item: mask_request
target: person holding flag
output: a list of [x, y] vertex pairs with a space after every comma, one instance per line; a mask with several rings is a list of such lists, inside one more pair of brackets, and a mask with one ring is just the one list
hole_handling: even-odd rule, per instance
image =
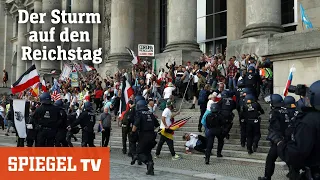
[[175, 153], [173, 141], [173, 139], [172, 137], [168, 138], [164, 132], [165, 131], [173, 131], [168, 128], [173, 124], [173, 118], [181, 113], [180, 112], [179, 110], [176, 114], [172, 115], [173, 106], [172, 102], [168, 102], [165, 109], [162, 114], [162, 118], [160, 128], [161, 129], [163, 130], [160, 136], [160, 138], [156, 151], [155, 158], [159, 158], [160, 152], [164, 143], [165, 142], [166, 142], [169, 148], [170, 152], [172, 156], [172, 160], [179, 160], [181, 157]]

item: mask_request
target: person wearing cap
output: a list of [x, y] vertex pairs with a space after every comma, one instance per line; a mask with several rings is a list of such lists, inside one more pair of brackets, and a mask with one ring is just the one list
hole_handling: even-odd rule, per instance
[[[167, 102], [166, 107], [167, 108], [163, 111], [162, 116], [160, 127], [160, 129], [169, 129], [170, 125], [173, 123], [172, 120], [174, 117], [180, 114], [180, 112], [179, 110], [176, 114], [172, 114], [173, 106], [174, 105], [170, 102]], [[176, 160], [180, 159], [180, 156], [176, 154], [174, 148], [174, 144], [173, 140], [168, 138], [165, 136], [161, 134], [160, 137], [159, 143], [158, 143], [156, 151], [155, 158], [159, 158], [160, 152], [164, 143], [166, 142], [169, 148], [170, 152], [172, 156], [172, 160]]]
[[169, 82], [167, 87], [164, 89], [163, 94], [164, 100], [168, 100], [172, 94], [175, 89], [174, 85], [172, 84], [174, 83]]

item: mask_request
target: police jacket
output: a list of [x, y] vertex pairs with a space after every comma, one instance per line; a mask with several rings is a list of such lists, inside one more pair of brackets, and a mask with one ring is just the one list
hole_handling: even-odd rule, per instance
[[291, 140], [282, 142], [279, 143], [278, 148], [278, 154], [280, 158], [286, 162], [286, 163], [295, 167], [304, 167], [306, 166], [311, 168], [316, 166], [320, 166], [320, 124], [320, 112], [312, 109], [308, 110], [308, 112], [304, 113], [300, 118], [292, 136]]
[[76, 112], [73, 112], [67, 115], [67, 124], [71, 126], [74, 121], [75, 123], [77, 114]]
[[231, 98], [225, 98], [221, 99], [218, 103], [221, 108], [221, 111], [222, 113], [226, 111], [227, 112], [232, 112], [236, 107], [236, 102], [232, 99], [234, 98], [229, 97]]
[[245, 120], [254, 120], [258, 119], [261, 114], [264, 114], [264, 111], [261, 106], [258, 102], [254, 102], [252, 103], [245, 103], [243, 107], [243, 114], [242, 114]]
[[224, 117], [219, 113], [211, 113], [213, 112], [209, 113], [206, 117], [206, 126], [208, 129], [212, 129], [221, 130], [221, 128], [223, 125]]
[[34, 114], [34, 119], [35, 117], [36, 124], [38, 124], [41, 129], [41, 127], [52, 128], [56, 128], [60, 125], [61, 121], [60, 109], [57, 107], [53, 105], [49, 104], [43, 104], [38, 108], [37, 108]]
[[238, 87], [235, 92], [236, 99], [237, 101], [237, 105], [238, 105], [240, 100], [242, 96], [241, 97], [244, 88], [240, 88]]
[[76, 121], [72, 123], [71, 127], [74, 127], [80, 124], [80, 125], [82, 129], [82, 130], [90, 132], [94, 132], [94, 126], [96, 122], [95, 114], [93, 112], [87, 111], [83, 111], [85, 112], [82, 112], [76, 120]]
[[258, 74], [256, 73], [247, 73], [244, 79], [245, 85], [247, 88], [251, 88], [256, 87], [260, 80], [260, 78]]
[[154, 132], [154, 130], [155, 128], [160, 126], [159, 122], [158, 121], [155, 117], [153, 113], [148, 110], [150, 109], [146, 108], [145, 109], [137, 111], [136, 112], [134, 125], [135, 125], [140, 133], [147, 132]]
[[[282, 108], [275, 108], [270, 111], [269, 125], [269, 129], [268, 127], [269, 132], [267, 138], [267, 140], [269, 140], [272, 142], [276, 143], [282, 139], [285, 135], [285, 131], [287, 128], [289, 124], [289, 120], [290, 121], [287, 115], [288, 113], [286, 109]], [[286, 118], [287, 116], [287, 120]]]
[[67, 123], [68, 119], [67, 121], [67, 115], [64, 108], [60, 108], [59, 110], [60, 114], [60, 123], [58, 127], [60, 129], [64, 129], [65, 131], [68, 126], [68, 121]]

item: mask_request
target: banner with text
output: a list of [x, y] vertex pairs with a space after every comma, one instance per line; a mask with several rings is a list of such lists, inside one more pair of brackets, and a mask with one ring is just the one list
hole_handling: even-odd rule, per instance
[[138, 47], [138, 56], [154, 57], [154, 45], [146, 44], [139, 44]]
[[110, 179], [110, 148], [43, 148], [10, 148], [4, 147], [0, 149], [0, 174], [3, 179], [14, 179], [12, 180], [25, 179], [42, 180], [47, 179], [51, 180], [56, 179], [75, 179], [79, 180], [98, 179]]
[[78, 74], [77, 72], [73, 72], [70, 74], [71, 86], [72, 87], [79, 87]]

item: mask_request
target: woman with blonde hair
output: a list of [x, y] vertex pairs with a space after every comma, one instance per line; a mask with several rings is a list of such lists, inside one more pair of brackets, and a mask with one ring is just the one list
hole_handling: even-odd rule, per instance
[[206, 111], [203, 116], [201, 120], [201, 123], [204, 127], [205, 129], [205, 133], [207, 129], [206, 126], [206, 121], [205, 121], [208, 114], [211, 113], [211, 106], [213, 103], [217, 103], [216, 100], [218, 94], [215, 92], [213, 92], [208, 98], [209, 100], [207, 104], [207, 108]]

